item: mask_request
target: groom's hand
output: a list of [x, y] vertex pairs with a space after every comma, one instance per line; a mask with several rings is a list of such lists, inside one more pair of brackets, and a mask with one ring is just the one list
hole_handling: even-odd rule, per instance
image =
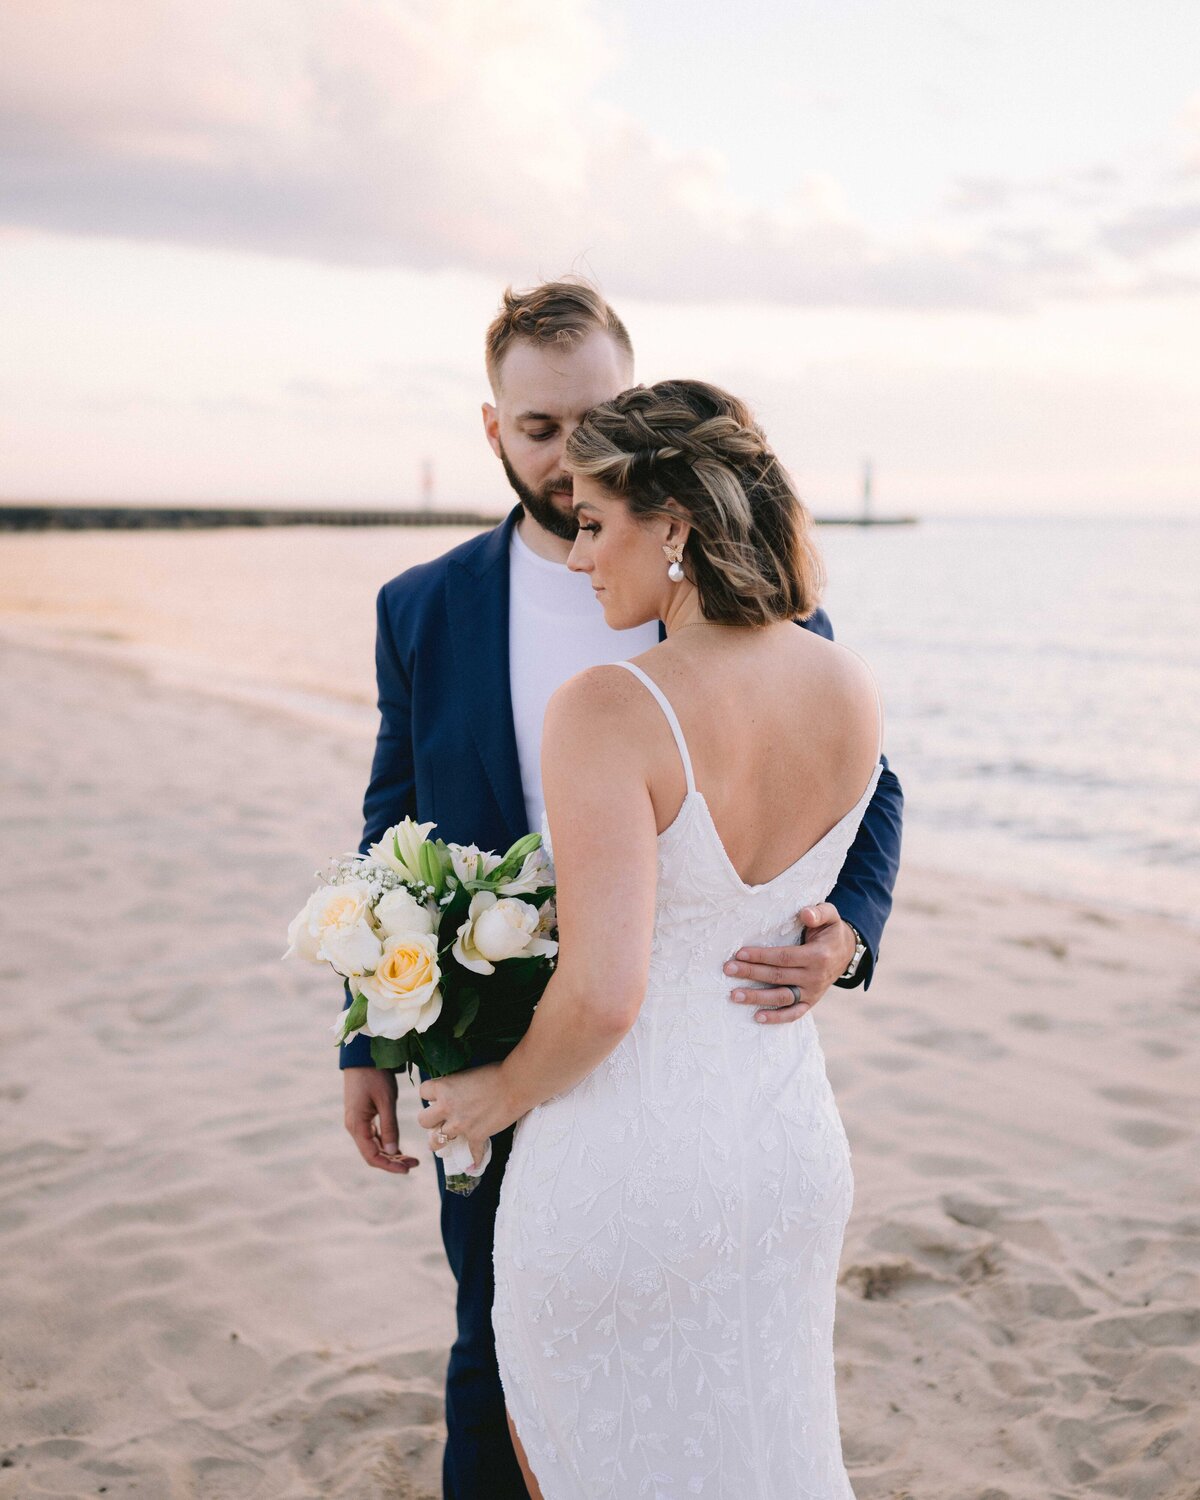
[[369, 1166], [404, 1175], [419, 1164], [419, 1159], [400, 1154], [396, 1113], [397, 1087], [394, 1072], [373, 1067], [351, 1067], [343, 1070], [344, 1089], [345, 1125], [363, 1158]]
[[[734, 1003], [759, 1007], [754, 1017], [757, 1022], [778, 1024], [797, 1020], [811, 1009], [848, 967], [857, 945], [852, 930], [841, 918], [833, 904], [827, 902], [803, 909], [798, 918], [805, 930], [803, 944], [774, 948], [742, 948], [725, 966], [725, 975], [767, 985], [771, 988], [733, 990], [730, 997]], [[791, 990], [799, 991], [798, 1000]]]

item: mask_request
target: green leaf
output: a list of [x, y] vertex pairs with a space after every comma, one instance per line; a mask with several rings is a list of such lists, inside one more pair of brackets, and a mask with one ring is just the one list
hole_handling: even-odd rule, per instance
[[507, 852], [496, 869], [492, 871], [489, 880], [498, 885], [513, 875], [519, 870], [526, 856], [538, 848], [542, 842], [540, 834], [530, 833], [515, 842]]
[[421, 1051], [426, 1071], [433, 1077], [444, 1076], [459, 1071], [467, 1065], [469, 1054], [465, 1046], [434, 1028], [418, 1036], [417, 1041]]
[[453, 1030], [454, 1038], [462, 1038], [475, 1019], [480, 1007], [480, 997], [478, 991], [464, 991], [461, 1001], [458, 1019]]
[[420, 846], [418, 853], [418, 863], [421, 875], [426, 884], [430, 886], [436, 895], [440, 895], [445, 883], [441, 859], [436, 849], [430, 843], [426, 842]]
[[409, 1041], [407, 1037], [396, 1040], [374, 1036], [371, 1040], [371, 1055], [376, 1067], [391, 1070], [397, 1070], [411, 1067], [409, 1053]]
[[455, 893], [453, 898], [444, 910], [439, 921], [438, 935], [440, 947], [452, 946], [457, 936], [458, 929], [467, 919], [471, 898], [470, 891], [461, 887]]
[[366, 997], [359, 992], [354, 998], [349, 1008], [346, 1020], [343, 1029], [343, 1035], [348, 1037], [350, 1033], [356, 1032], [365, 1024], [367, 1017], [368, 1003]]

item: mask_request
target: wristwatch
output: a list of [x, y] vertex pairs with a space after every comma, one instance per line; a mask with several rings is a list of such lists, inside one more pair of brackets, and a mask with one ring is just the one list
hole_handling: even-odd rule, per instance
[[847, 981], [854, 978], [861, 963], [863, 957], [867, 950], [865, 942], [858, 930], [851, 923], [846, 923], [855, 939], [855, 947], [854, 952], [844, 973], [839, 977], [839, 981]]

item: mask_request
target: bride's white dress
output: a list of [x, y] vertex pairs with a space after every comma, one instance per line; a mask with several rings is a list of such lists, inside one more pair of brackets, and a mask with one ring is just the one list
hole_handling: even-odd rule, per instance
[[835, 1398], [832, 1339], [838, 1260], [853, 1193], [849, 1151], [811, 1013], [789, 1025], [760, 1026], [749, 1007], [731, 1004], [722, 965], [739, 946], [793, 941], [798, 910], [830, 892], [879, 778], [878, 766], [858, 803], [802, 858], [769, 882], [751, 887], [738, 877], [716, 833], [676, 717], [661, 690], [638, 668], [626, 664], [658, 699], [672, 727], [687, 774], [687, 794], [675, 822], [659, 837], [656, 912], [647, 993], [636, 1023], [611, 1055], [577, 1086], [534, 1109], [518, 1123], [496, 1218], [494, 1330], [506, 1403], [546, 1500], [634, 1500], [854, 1500], [841, 1453]]

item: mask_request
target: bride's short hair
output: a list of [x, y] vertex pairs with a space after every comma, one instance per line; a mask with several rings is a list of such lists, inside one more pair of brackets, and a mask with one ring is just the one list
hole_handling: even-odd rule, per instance
[[649, 387], [637, 386], [589, 412], [567, 441], [565, 464], [574, 475], [591, 477], [625, 501], [634, 517], [669, 513], [668, 500], [675, 501], [692, 525], [684, 556], [685, 569], [697, 586], [702, 613], [709, 620], [746, 626], [807, 617], [816, 609], [825, 576], [811, 516], [744, 402], [714, 386], [695, 380], [666, 380]]

